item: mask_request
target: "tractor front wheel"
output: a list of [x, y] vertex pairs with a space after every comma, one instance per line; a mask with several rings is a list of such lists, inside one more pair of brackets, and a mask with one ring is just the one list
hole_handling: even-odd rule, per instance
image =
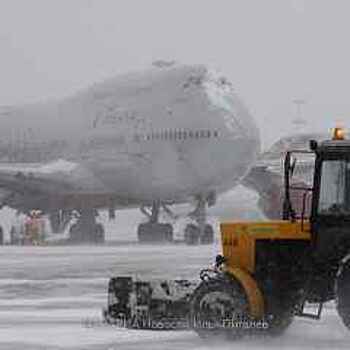
[[219, 340], [223, 339], [230, 340], [239, 338], [248, 332], [245, 326], [249, 321], [249, 306], [246, 295], [242, 287], [237, 281], [227, 278], [214, 278], [206, 281], [202, 281], [193, 293], [190, 304], [190, 323], [192, 328], [201, 338], [205, 338], [211, 340]]

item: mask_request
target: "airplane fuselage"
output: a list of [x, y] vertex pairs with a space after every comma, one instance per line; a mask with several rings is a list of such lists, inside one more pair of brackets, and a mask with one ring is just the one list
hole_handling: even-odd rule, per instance
[[259, 151], [259, 137], [257, 129], [248, 112], [233, 91], [231, 84], [225, 79], [212, 73], [202, 66], [176, 66], [168, 68], [154, 68], [145, 72], [124, 75], [90, 88], [72, 97], [57, 101], [27, 106], [0, 109], [0, 174], [2, 164], [7, 167], [22, 165], [24, 178], [36, 179], [37, 173], [42, 174], [43, 184], [43, 193], [63, 201], [60, 205], [88, 201], [95, 202], [94, 207], [106, 206], [111, 200], [118, 206], [133, 206], [146, 205], [155, 200], [174, 202], [185, 202], [192, 196], [217, 194], [234, 187], [248, 171]]

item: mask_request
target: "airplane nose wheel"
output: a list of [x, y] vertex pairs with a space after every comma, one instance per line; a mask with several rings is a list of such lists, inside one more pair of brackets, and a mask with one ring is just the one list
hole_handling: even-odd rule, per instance
[[206, 224], [204, 228], [204, 231], [202, 236], [201, 237], [201, 241], [200, 239], [201, 244], [212, 244], [214, 240], [214, 231], [213, 227], [209, 224]]
[[195, 245], [199, 244], [200, 231], [198, 226], [197, 226], [193, 224], [188, 224], [185, 229], [184, 238], [186, 244], [191, 245]]
[[150, 212], [143, 207], [140, 208], [142, 212], [149, 220], [149, 222], [140, 224], [137, 231], [138, 240], [140, 243], [171, 242], [173, 241], [173, 228], [171, 224], [167, 223], [158, 223], [159, 218], [159, 214], [161, 203], [160, 201], [154, 201], [151, 208]]
[[173, 242], [173, 228], [171, 224], [163, 223], [143, 223], [138, 226], [138, 240], [140, 243], [161, 242]]
[[214, 230], [211, 225], [206, 223], [207, 221], [207, 199], [200, 195], [197, 199], [197, 206], [195, 210], [191, 214], [190, 212], [189, 216], [196, 220], [196, 224], [191, 223], [186, 226], [184, 233], [184, 237], [185, 243], [190, 245], [205, 244], [212, 244], [214, 241]]
[[203, 232], [201, 235], [201, 231], [199, 226], [194, 224], [188, 224], [185, 229], [184, 236], [185, 243], [189, 245], [208, 244], [212, 244], [214, 240], [214, 231], [213, 227], [209, 224], [205, 224]]

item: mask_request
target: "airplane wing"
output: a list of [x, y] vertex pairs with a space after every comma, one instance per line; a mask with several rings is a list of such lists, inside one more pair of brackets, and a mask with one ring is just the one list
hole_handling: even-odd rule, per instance
[[0, 200], [6, 198], [6, 195], [12, 192], [38, 193], [43, 192], [51, 192], [57, 190], [57, 187], [62, 185], [69, 186], [69, 183], [65, 179], [76, 169], [78, 165], [64, 160], [59, 160], [45, 164], [21, 163], [0, 163]]

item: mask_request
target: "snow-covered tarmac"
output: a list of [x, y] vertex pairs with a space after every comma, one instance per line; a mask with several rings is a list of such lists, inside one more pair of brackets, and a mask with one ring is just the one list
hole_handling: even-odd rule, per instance
[[[213, 248], [208, 246], [196, 247], [187, 247], [182, 245], [150, 246], [125, 244], [120, 246], [100, 247], [0, 247], [0, 349], [40, 349], [104, 349], [108, 350], [133, 349], [150, 349], [154, 350], [173, 349], [213, 349], [213, 345], [206, 344], [190, 331], [145, 331], [117, 329], [101, 324], [101, 309], [105, 305], [107, 281], [110, 276], [134, 274], [147, 278], [165, 277], [170, 278], [180, 277], [187, 278], [197, 277], [199, 269], [209, 264], [213, 254]], [[319, 321], [297, 319], [285, 335], [277, 339], [248, 339], [237, 343], [215, 345], [214, 349], [348, 349], [350, 344], [350, 334], [339, 321], [335, 310], [331, 307], [326, 309], [323, 319]]]

